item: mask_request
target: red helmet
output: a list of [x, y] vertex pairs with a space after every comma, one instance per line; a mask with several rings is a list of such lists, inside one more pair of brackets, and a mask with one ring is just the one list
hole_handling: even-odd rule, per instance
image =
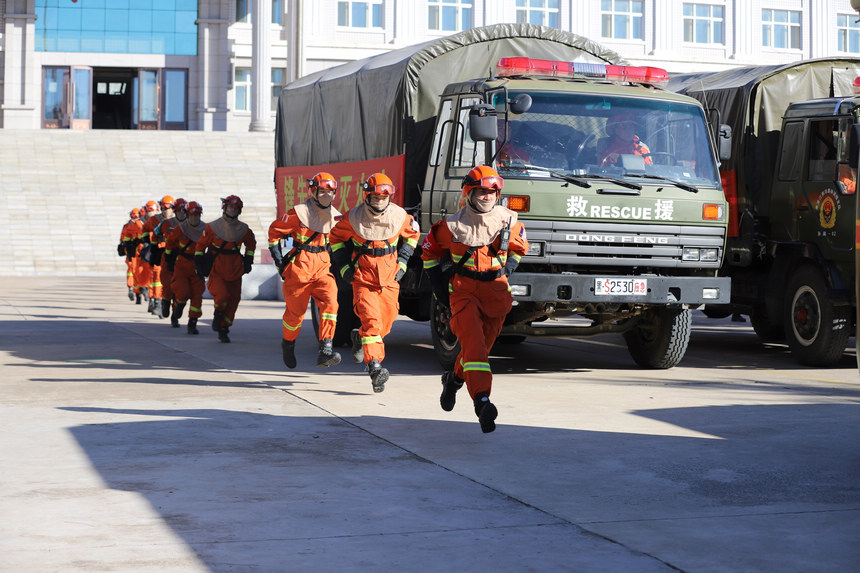
[[187, 205], [187, 201], [183, 198], [177, 198], [175, 201], [175, 205], [174, 209], [176, 210], [185, 209]]
[[166, 209], [171, 208], [175, 205], [175, 201], [173, 197], [169, 195], [166, 195], [161, 199], [160, 204], [162, 209]]
[[497, 171], [491, 167], [482, 165], [474, 168], [464, 177], [462, 184], [462, 194], [465, 198], [474, 189], [478, 188], [491, 190], [500, 192], [504, 185], [504, 181]]
[[130, 212], [130, 217], [133, 219], [139, 219], [141, 209], [136, 207], [137, 208], [133, 208]]
[[366, 181], [361, 184], [364, 194], [365, 199], [371, 194], [390, 196], [394, 196], [395, 192], [395, 187], [393, 181], [386, 175], [382, 173], [373, 173]]
[[227, 205], [233, 205], [237, 206], [240, 212], [242, 211], [243, 205], [241, 198], [235, 195], [231, 195], [225, 198], [222, 198], [222, 210], [226, 208]]
[[336, 190], [338, 186], [337, 180], [330, 173], [324, 172], [319, 172], [311, 179], [307, 180], [309, 186], [312, 190], [318, 188], [323, 189]]
[[202, 214], [202, 206], [198, 202], [194, 201], [190, 201], [185, 204], [185, 210], [188, 215], [197, 214]]
[[149, 200], [145, 205], [145, 211], [148, 212], [154, 212], [159, 210], [159, 206], [157, 202], [153, 200]]

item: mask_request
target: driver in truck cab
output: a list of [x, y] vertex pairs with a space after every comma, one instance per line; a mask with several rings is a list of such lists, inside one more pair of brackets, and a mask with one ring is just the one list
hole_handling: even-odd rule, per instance
[[[451, 411], [455, 404], [456, 392], [466, 383], [483, 433], [494, 432], [498, 410], [490, 401], [492, 377], [489, 361], [489, 353], [514, 302], [507, 279], [529, 249], [525, 229], [515, 212], [496, 204], [505, 182], [491, 166], [479, 166], [472, 169], [463, 180], [462, 189], [465, 205], [458, 211], [434, 224], [422, 245], [423, 266], [430, 280], [437, 300], [451, 309], [450, 328], [460, 341], [461, 349], [453, 371], [446, 371], [442, 377], [443, 390], [439, 402], [443, 410]], [[442, 261], [448, 259], [453, 263], [449, 271], [443, 271]]]
[[620, 155], [637, 155], [644, 156], [644, 164], [652, 164], [649, 147], [643, 143], [635, 132], [637, 125], [634, 114], [629, 112], [616, 114], [606, 125], [606, 132], [610, 136], [610, 140], [599, 154], [599, 164], [604, 165], [617, 163]]

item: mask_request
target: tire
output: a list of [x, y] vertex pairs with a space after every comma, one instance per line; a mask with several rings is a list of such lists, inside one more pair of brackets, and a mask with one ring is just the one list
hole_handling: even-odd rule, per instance
[[763, 307], [752, 310], [750, 317], [751, 326], [760, 339], [767, 342], [780, 342], [785, 340], [785, 330], [782, 324], [773, 324], [770, 320]]
[[[332, 343], [334, 347], [338, 347], [351, 345], [350, 333], [353, 328], [359, 328], [360, 321], [354, 312], [352, 305], [352, 291], [351, 289], [344, 291], [338, 290], [338, 316], [336, 328]], [[310, 306], [312, 322], [315, 336], [318, 340], [319, 337], [319, 310], [315, 301], [311, 298]]]
[[666, 369], [671, 368], [678, 364], [684, 356], [689, 342], [692, 322], [692, 314], [689, 309], [669, 308], [664, 307], [650, 310], [641, 318], [639, 323], [623, 335], [626, 342], [631, 356], [640, 367], [652, 369]]
[[789, 347], [796, 361], [804, 365], [822, 367], [831, 366], [839, 361], [844, 351], [851, 332], [851, 306], [834, 306], [830, 298], [827, 285], [822, 274], [816, 267], [805, 265], [796, 270], [788, 282], [788, 287], [785, 300], [785, 333]]
[[434, 294], [432, 299], [432, 303], [430, 319], [431, 333], [434, 348], [437, 359], [444, 370], [453, 370], [458, 355], [460, 351], [460, 345], [458, 340], [450, 328], [450, 323], [441, 315], [447, 308], [437, 302]]

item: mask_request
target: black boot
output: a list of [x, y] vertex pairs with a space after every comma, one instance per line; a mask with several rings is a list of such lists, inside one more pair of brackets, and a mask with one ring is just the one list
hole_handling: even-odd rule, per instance
[[446, 371], [442, 376], [443, 391], [440, 397], [440, 405], [444, 411], [452, 411], [455, 404], [457, 391], [463, 386], [464, 380], [457, 377], [453, 371]]
[[360, 334], [358, 329], [354, 329], [351, 331], [352, 353], [352, 358], [355, 363], [362, 363], [364, 360], [364, 355], [362, 343]]
[[171, 326], [177, 329], [180, 325], [179, 320], [182, 316], [185, 307], [185, 303], [178, 303], [174, 306], [171, 318]]
[[294, 353], [295, 341], [296, 340], [288, 341], [282, 338], [281, 342], [282, 352], [282, 358], [285, 365], [289, 368], [295, 368], [297, 364], [296, 358]]
[[220, 342], [225, 343], [230, 343], [231, 341], [228, 335], [229, 328], [225, 326], [218, 331], [218, 338]]
[[149, 300], [149, 291], [148, 287], [141, 287], [141, 291], [143, 299], [144, 300]]
[[150, 298], [148, 300], [148, 306], [147, 311], [151, 314], [155, 313], [154, 312], [155, 304], [158, 299]]
[[161, 308], [161, 317], [166, 318], [171, 315], [172, 299], [162, 299]]
[[320, 341], [317, 362], [317, 367], [324, 368], [339, 364], [341, 361], [341, 355], [337, 352], [333, 351], [332, 340], [330, 339], [324, 339]]
[[197, 318], [189, 318], [187, 326], [187, 333], [193, 335], [199, 334], [197, 327]]
[[141, 303], [142, 296], [141, 293], [136, 293], [135, 296], [135, 304], [136, 304], [140, 305]]
[[224, 312], [219, 310], [215, 310], [213, 314], [213, 318], [211, 326], [213, 331], [218, 332], [221, 328], [221, 324], [224, 320], [225, 314]]
[[370, 375], [374, 393], [379, 393], [385, 390], [385, 383], [386, 383], [390, 376], [389, 371], [385, 368], [383, 368], [378, 360], [373, 360], [368, 363], [367, 368]]
[[486, 393], [480, 393], [475, 396], [474, 401], [475, 411], [478, 417], [482, 432], [489, 433], [495, 431], [495, 420], [498, 415], [497, 407], [491, 403]]
[[130, 301], [134, 301], [135, 299], [135, 295], [133, 287], [128, 287], [128, 297]]

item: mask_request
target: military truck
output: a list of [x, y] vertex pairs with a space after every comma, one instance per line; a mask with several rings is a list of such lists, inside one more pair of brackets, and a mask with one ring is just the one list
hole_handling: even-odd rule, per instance
[[722, 72], [672, 77], [668, 88], [698, 99], [705, 107], [715, 136], [724, 150], [720, 171], [729, 206], [729, 228], [725, 261], [719, 274], [732, 278], [732, 296], [730, 305], [706, 305], [706, 314], [717, 317], [736, 313], [748, 315], [755, 331], [763, 340], [787, 342], [795, 359], [804, 365], [823, 366], [837, 364], [856, 329], [855, 228], [857, 148], [860, 98], [854, 96], [860, 71], [860, 58], [832, 58], [804, 61], [787, 65], [743, 67]]
[[[691, 309], [706, 303], [728, 303], [731, 280], [716, 276], [722, 260], [727, 226], [726, 204], [702, 106], [696, 100], [661, 89], [669, 76], [664, 70], [629, 66], [617, 54], [581, 36], [540, 26], [503, 24], [468, 31], [319, 72], [286, 85], [280, 94], [276, 132], [276, 192], [280, 213], [307, 197], [304, 180], [323, 169], [341, 181], [335, 206], [344, 211], [361, 200], [358, 184], [374, 171], [384, 171], [397, 185], [396, 201], [416, 216], [425, 234], [434, 222], [460, 208], [462, 179], [475, 164], [494, 165], [506, 181], [501, 201], [524, 221], [531, 248], [510, 280], [515, 305], [507, 318], [501, 339], [512, 343], [530, 336], [587, 336], [613, 332], [622, 334], [635, 363], [648, 368], [670, 368], [682, 360], [690, 338]], [[444, 308], [434, 300], [417, 252], [401, 284], [400, 313], [415, 320], [430, 320], [432, 341], [441, 364], [450, 369], [459, 349], [449, 328]], [[619, 118], [634, 122], [637, 136], [647, 145], [648, 154], [622, 152], [608, 159], [601, 155]], [[343, 293], [335, 343], [346, 343], [353, 323], [350, 293]]]

